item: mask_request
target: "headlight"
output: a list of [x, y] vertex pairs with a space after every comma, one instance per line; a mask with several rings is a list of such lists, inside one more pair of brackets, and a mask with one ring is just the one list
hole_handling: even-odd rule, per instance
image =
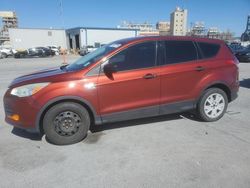
[[34, 84], [31, 84], [18, 87], [12, 89], [11, 91], [11, 95], [12, 95], [20, 97], [25, 97], [33, 95], [39, 91], [40, 90], [47, 86], [50, 83], [38, 83]]

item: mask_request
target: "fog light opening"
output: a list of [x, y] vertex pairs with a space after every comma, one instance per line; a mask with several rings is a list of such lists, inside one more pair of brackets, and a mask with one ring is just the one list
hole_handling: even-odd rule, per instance
[[12, 119], [10, 120], [19, 121], [20, 120], [20, 116], [17, 114], [12, 114], [14, 115], [9, 115], [8, 118]]

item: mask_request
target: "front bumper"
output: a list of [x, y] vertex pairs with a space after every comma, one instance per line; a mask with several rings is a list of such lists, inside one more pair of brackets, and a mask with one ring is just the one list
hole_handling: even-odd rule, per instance
[[[9, 124], [13, 125], [15, 127], [27, 130], [28, 132], [39, 133], [40, 131], [38, 127], [36, 127], [36, 118], [40, 108], [38, 103], [32, 97], [24, 97], [22, 98], [10, 95], [10, 90], [8, 90], [5, 95], [4, 98], [3, 105], [4, 103], [5, 117], [5, 121]], [[18, 120], [14, 120], [10, 117], [14, 115], [18, 115], [20, 117]]]

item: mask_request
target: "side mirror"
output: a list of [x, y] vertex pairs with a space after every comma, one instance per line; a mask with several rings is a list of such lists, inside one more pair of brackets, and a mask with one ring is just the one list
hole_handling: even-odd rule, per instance
[[117, 72], [113, 64], [109, 63], [107, 63], [103, 68], [104, 73], [109, 75], [114, 73]]
[[113, 64], [109, 63], [108, 62], [105, 66], [104, 64], [103, 70], [104, 74], [109, 78], [113, 80], [114, 78], [113, 77], [113, 73], [117, 72]]

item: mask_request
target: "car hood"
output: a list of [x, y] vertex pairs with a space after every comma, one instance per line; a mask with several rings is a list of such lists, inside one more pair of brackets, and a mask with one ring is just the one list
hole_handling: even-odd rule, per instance
[[68, 73], [60, 69], [60, 67], [58, 67], [56, 68], [47, 69], [40, 71], [36, 72], [19, 77], [13, 80], [9, 87], [14, 87], [14, 86], [27, 84], [43, 82], [49, 82], [55, 79], [57, 80], [63, 77], [61, 76]]

